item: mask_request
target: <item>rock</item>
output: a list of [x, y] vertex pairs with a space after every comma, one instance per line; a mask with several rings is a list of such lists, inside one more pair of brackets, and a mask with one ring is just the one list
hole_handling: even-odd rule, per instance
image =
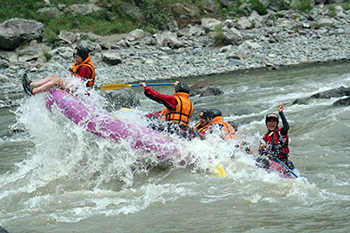
[[0, 226], [0, 233], [7, 233], [9, 232]]
[[264, 18], [260, 16], [257, 12], [258, 11], [252, 11], [252, 12], [249, 17], [250, 18], [248, 18], [250, 22], [251, 22], [254, 27], [263, 27], [264, 22]]
[[49, 16], [49, 17], [53, 17], [56, 18], [61, 16], [62, 14], [63, 16], [63, 12], [62, 12], [58, 9], [55, 7], [47, 7], [43, 8], [38, 9], [37, 13], [41, 14], [42, 13], [43, 13]]
[[338, 88], [337, 88], [322, 92], [314, 94], [309, 98], [324, 99], [328, 99], [334, 97], [350, 96], [350, 88], [346, 88], [342, 86]]
[[350, 105], [350, 97], [346, 97], [348, 98], [338, 100], [332, 104], [334, 105], [332, 106], [346, 106]]
[[231, 28], [226, 32], [225, 37], [225, 43], [235, 45], [239, 45], [241, 44], [243, 39], [242, 34], [238, 30], [234, 28]]
[[216, 14], [218, 10], [217, 5], [216, 7], [216, 2], [212, 0], [204, 0], [202, 3], [204, 9], [212, 13]]
[[58, 36], [58, 38], [70, 44], [77, 41], [78, 38], [76, 34], [75, 33], [64, 30], [61, 30]]
[[165, 31], [156, 35], [157, 45], [161, 47], [168, 47], [174, 49], [174, 48], [178, 48], [182, 46], [182, 43], [173, 32], [167, 31]]
[[178, 15], [183, 15], [192, 18], [200, 14], [198, 9], [193, 7], [191, 8], [185, 6], [180, 3], [176, 3], [171, 6], [172, 8], [172, 12], [173, 12]]
[[72, 13], [75, 17], [81, 15], [88, 15], [94, 12], [100, 11], [103, 9], [93, 4], [74, 4], [65, 9], [66, 14], [67, 13]]
[[243, 64], [241, 61], [234, 59], [229, 59], [228, 64], [227, 62], [227, 66], [244, 66], [244, 62]]
[[305, 105], [309, 102], [307, 101], [311, 98], [299, 98], [295, 100], [292, 102], [292, 105], [299, 104]]
[[136, 29], [132, 31], [128, 34], [131, 36], [137, 38], [143, 38], [147, 35], [146, 34], [142, 29]]
[[7, 50], [12, 50], [16, 49], [20, 45], [22, 45], [36, 39], [40, 40], [43, 38], [44, 26], [43, 24], [34, 20], [28, 20], [15, 18], [6, 21], [0, 24], [0, 49]]
[[208, 87], [213, 85], [209, 83], [209, 82], [201, 80], [200, 80], [198, 81], [197, 81], [190, 86], [191, 90], [192, 88], [194, 89], [198, 89]]
[[2, 60], [1, 58], [0, 63], [0, 69], [5, 69], [9, 67], [9, 63], [5, 60]]
[[208, 33], [212, 31], [215, 31], [215, 27], [217, 26], [221, 26], [222, 22], [219, 20], [211, 18], [202, 18], [201, 23], [202, 26], [206, 33]]
[[134, 18], [135, 18], [141, 21], [145, 20], [145, 18], [138, 7], [130, 3], [123, 3], [122, 8], [121, 6], [122, 11]]
[[102, 60], [108, 64], [113, 65], [117, 65], [121, 63], [122, 63], [122, 59], [120, 53], [116, 52], [104, 52], [102, 55]]
[[199, 97], [210, 96], [223, 95], [224, 93], [223, 91], [218, 88], [214, 87], [208, 87], [204, 89], [201, 93]]
[[250, 20], [246, 17], [241, 17], [243, 18], [240, 18], [238, 22], [236, 24], [237, 29], [246, 30], [244, 29], [249, 29], [253, 27], [253, 25]]
[[34, 41], [28, 46], [27, 46], [16, 49], [16, 52], [18, 56], [18, 62], [25, 62], [35, 60], [42, 56], [43, 56], [44, 52], [49, 52], [51, 51], [51, 47], [50, 47], [45, 44], [39, 44], [35, 41], [34, 43]]

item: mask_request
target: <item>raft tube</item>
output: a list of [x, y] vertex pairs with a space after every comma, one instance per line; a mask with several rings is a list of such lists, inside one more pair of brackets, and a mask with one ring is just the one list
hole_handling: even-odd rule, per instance
[[58, 89], [47, 92], [46, 101], [46, 107], [51, 111], [53, 107], [58, 108], [62, 114], [77, 125], [84, 127], [88, 131], [103, 138], [109, 139], [119, 144], [123, 140], [127, 141], [131, 146], [133, 148], [141, 150], [145, 153], [154, 155], [162, 162], [172, 162], [176, 160], [179, 161], [181, 157], [182, 144], [175, 143], [164, 135], [145, 127], [127, 123], [114, 116], [109, 112], [101, 108], [97, 108], [89, 105], [78, 98]]

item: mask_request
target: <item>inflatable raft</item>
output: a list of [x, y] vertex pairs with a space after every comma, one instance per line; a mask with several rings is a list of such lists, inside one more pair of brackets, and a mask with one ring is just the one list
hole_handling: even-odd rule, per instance
[[47, 93], [46, 106], [51, 111], [53, 107], [58, 108], [62, 114], [76, 124], [83, 127], [88, 131], [96, 135], [119, 143], [123, 140], [127, 141], [131, 146], [131, 147], [156, 156], [161, 162], [172, 162], [177, 159], [179, 162], [181, 155], [181, 144], [176, 143], [165, 136], [148, 128], [127, 123], [119, 119], [103, 109], [90, 106], [78, 98], [71, 95], [61, 90], [54, 90]]

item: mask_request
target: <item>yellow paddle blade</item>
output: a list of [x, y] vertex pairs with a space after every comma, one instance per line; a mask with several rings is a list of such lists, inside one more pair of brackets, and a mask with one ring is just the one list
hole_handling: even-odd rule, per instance
[[116, 83], [108, 83], [110, 84], [106, 84], [101, 87], [101, 91], [111, 90], [115, 90], [127, 87], [131, 87], [132, 85], [132, 84]]
[[227, 176], [221, 165], [217, 165], [215, 166], [216, 172], [216, 174], [220, 177], [226, 177]]

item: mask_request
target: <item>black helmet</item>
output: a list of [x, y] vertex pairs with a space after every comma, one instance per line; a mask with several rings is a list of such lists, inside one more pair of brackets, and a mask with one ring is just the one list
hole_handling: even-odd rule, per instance
[[211, 109], [209, 110], [208, 111], [208, 117], [212, 119], [218, 116], [222, 116], [222, 112], [220, 110], [216, 109]]
[[189, 86], [184, 82], [179, 82], [175, 87], [175, 92], [184, 92], [189, 94], [190, 90]]
[[89, 55], [89, 51], [88, 49], [84, 47], [79, 45], [80, 46], [78, 46], [74, 49], [73, 56], [76, 55], [80, 55], [78, 56], [82, 57], [83, 61], [87, 59]]
[[202, 109], [199, 114], [199, 117], [205, 119], [207, 119], [208, 115], [208, 110], [206, 109]]
[[231, 121], [232, 122], [228, 122], [234, 129], [236, 133], [238, 130], [238, 125], [235, 123]]
[[270, 113], [266, 115], [265, 120], [265, 124], [267, 124], [267, 121], [270, 119], [275, 119], [275, 120], [277, 123], [278, 126], [279, 119], [278, 115], [275, 113]]

